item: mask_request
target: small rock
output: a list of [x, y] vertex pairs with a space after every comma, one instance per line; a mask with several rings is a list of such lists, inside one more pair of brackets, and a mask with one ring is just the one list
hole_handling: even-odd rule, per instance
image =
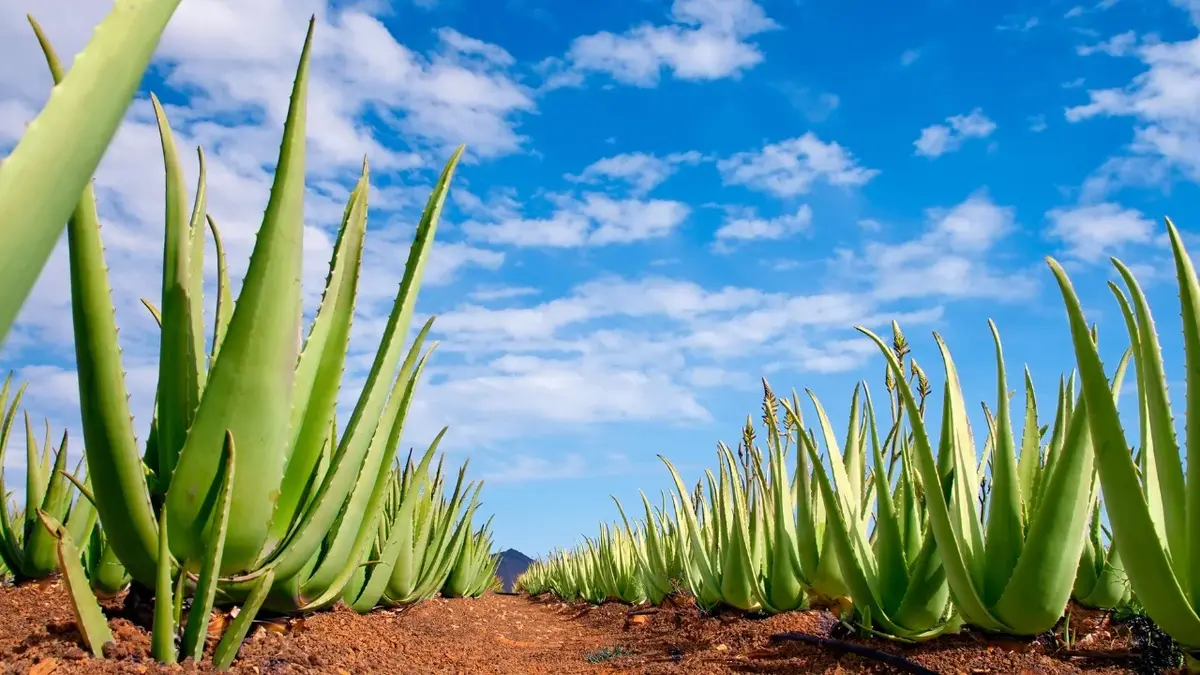
[[207, 629], [207, 636], [219, 639], [223, 634], [226, 628], [228, 621], [224, 612], [213, 612], [210, 617]]
[[58, 664], [56, 659], [52, 658], [48, 658], [37, 663], [28, 671], [30, 675], [48, 675], [53, 672], [54, 672]]
[[724, 652], [728, 650], [728, 646], [722, 643], [715, 646], [714, 649], [717, 651]]

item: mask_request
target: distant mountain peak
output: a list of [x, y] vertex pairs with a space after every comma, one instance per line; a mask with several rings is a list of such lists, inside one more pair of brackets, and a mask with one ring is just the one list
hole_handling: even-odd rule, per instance
[[523, 574], [534, 560], [516, 549], [511, 548], [499, 553], [500, 562], [497, 574], [503, 582], [503, 591], [512, 593], [516, 579]]

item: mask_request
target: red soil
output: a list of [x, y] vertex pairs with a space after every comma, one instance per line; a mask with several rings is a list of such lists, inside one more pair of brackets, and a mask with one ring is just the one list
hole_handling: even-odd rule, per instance
[[[486, 675], [605, 673], [831, 673], [896, 672], [879, 663], [833, 649], [792, 642], [771, 644], [770, 634], [795, 631], [826, 637], [837, 624], [828, 613], [814, 611], [791, 613], [755, 621], [732, 613], [709, 618], [684, 603], [633, 615], [630, 607], [614, 604], [590, 607], [522, 597], [490, 595], [477, 600], [432, 600], [403, 611], [379, 611], [363, 617], [343, 608], [292, 621], [259, 624], [243, 647], [232, 672], [264, 675], [279, 673], [388, 674], [460, 673]], [[56, 582], [0, 589], [0, 664], [4, 673], [71, 674], [212, 672], [211, 665], [158, 666], [150, 657], [146, 611], [110, 603], [110, 622], [117, 640], [105, 660], [92, 659], [80, 645], [67, 597]], [[1075, 636], [1071, 649], [1049, 636], [1036, 640], [1004, 640], [967, 633], [911, 648], [884, 641], [852, 640], [857, 644], [897, 654], [938, 673], [1131, 673], [1130, 633], [1097, 613], [1075, 612], [1071, 622]], [[217, 616], [211, 625], [218, 631], [223, 617]]]

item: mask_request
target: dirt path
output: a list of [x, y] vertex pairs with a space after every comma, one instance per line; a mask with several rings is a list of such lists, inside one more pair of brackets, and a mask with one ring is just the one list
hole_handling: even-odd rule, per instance
[[[795, 643], [771, 644], [770, 634], [791, 631], [826, 636], [835, 622], [824, 612], [796, 612], [755, 621], [732, 614], [707, 618], [690, 606], [668, 607], [633, 616], [630, 607], [614, 604], [591, 607], [511, 596], [487, 596], [477, 600], [430, 600], [405, 611], [378, 611], [364, 617], [344, 609], [255, 628], [232, 672], [259, 675], [302, 673], [416, 675], [451, 673], [470, 675], [529, 675], [612, 673], [835, 673], [894, 672], [877, 663], [824, 648]], [[113, 604], [109, 614], [117, 643], [106, 661], [92, 659], [82, 650], [65, 594], [56, 583], [0, 589], [0, 672], [33, 675], [211, 672], [211, 667], [175, 666], [164, 668], [149, 658], [148, 614]], [[869, 646], [903, 655], [936, 673], [1129, 673], [1128, 663], [1103, 659], [1067, 658], [1058, 648], [1043, 641], [1000, 641], [967, 634], [904, 650], [894, 644], [876, 641]], [[1111, 650], [1129, 646], [1128, 632], [1099, 616], [1081, 616], [1071, 621], [1077, 632], [1076, 650]]]
[[[422, 675], [426, 673], [514, 674], [621, 672], [605, 665], [591, 665], [584, 657], [612, 643], [611, 633], [573, 621], [570, 607], [535, 603], [518, 597], [489, 595], [476, 600], [429, 600], [404, 611], [378, 611], [364, 616], [345, 609], [317, 614], [304, 619], [256, 628], [242, 649], [234, 673], [378, 673]], [[5, 672], [53, 674], [181, 672], [182, 667], [158, 668], [149, 658], [149, 635], [125, 617], [110, 620], [117, 642], [113, 655], [123, 657], [120, 661], [90, 659], [77, 643], [79, 638], [65, 594], [57, 584], [0, 589], [0, 660]], [[186, 671], [206, 671], [188, 664]]]

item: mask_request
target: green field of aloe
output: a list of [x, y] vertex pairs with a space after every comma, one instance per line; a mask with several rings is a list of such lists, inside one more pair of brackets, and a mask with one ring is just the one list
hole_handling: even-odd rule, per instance
[[[359, 612], [414, 603], [436, 595], [479, 596], [494, 586], [496, 566], [489, 527], [474, 520], [481, 488], [442, 463], [436, 439], [423, 453], [397, 456], [405, 419], [433, 345], [425, 344], [432, 320], [405, 344], [441, 209], [462, 150], [451, 156], [428, 200], [371, 371], [346, 420], [336, 416], [366, 235], [369, 171], [366, 164], [345, 208], [319, 309], [310, 325], [302, 325], [301, 280], [307, 83], [311, 28], [301, 53], [270, 198], [240, 294], [232, 297], [217, 224], [207, 212], [202, 152], [199, 184], [190, 190], [164, 109], [155, 102], [166, 179], [162, 290], [148, 308], [160, 325], [157, 403], [148, 439], [134, 437], [91, 176], [132, 100], [154, 48], [179, 0], [120, 0], [67, 74], [33, 21], [57, 87], [0, 170], [0, 340], [5, 336], [65, 227], [86, 462], [66, 465], [68, 438], [37, 427], [20, 404], [24, 385], [8, 380], [0, 394], [0, 449], [18, 424], [26, 425], [25, 507], [0, 510], [0, 560], [18, 582], [62, 574], [86, 647], [98, 657], [112, 636], [98, 599], [128, 588], [153, 598], [153, 657], [165, 663], [203, 656], [206, 619], [215, 605], [241, 607], [212, 656], [218, 668], [230, 666], [259, 609], [300, 615], [342, 602]], [[693, 487], [664, 459], [674, 490], [616, 510], [619, 520], [577, 549], [556, 553], [532, 567], [519, 582], [525, 591], [593, 602], [660, 603], [670, 594], [688, 592], [701, 607], [777, 613], [819, 604], [837, 608], [864, 631], [904, 641], [923, 641], [967, 627], [998, 634], [1033, 635], [1054, 629], [1070, 601], [1104, 610], [1136, 606], [1174, 638], [1200, 671], [1200, 423], [1200, 293], [1196, 272], [1177, 229], [1168, 221], [1183, 327], [1188, 395], [1173, 409], [1152, 310], [1130, 270], [1115, 262], [1122, 284], [1111, 289], [1127, 331], [1103, 337], [1129, 347], [1120, 363], [1101, 363], [1097, 338], [1061, 265], [1047, 261], [1061, 292], [1075, 355], [1055, 389], [1012, 373], [995, 326], [996, 397], [986, 404], [986, 428], [972, 428], [950, 348], [936, 335], [923, 369], [898, 325], [887, 339], [860, 328], [878, 346], [884, 370], [883, 388], [856, 387], [848, 420], [830, 420], [816, 392], [781, 394], [764, 384], [761, 426], [748, 421], [736, 450], [720, 445], [715, 468]], [[215, 240], [220, 276], [214, 316], [203, 312], [203, 254], [208, 236]], [[1137, 419], [1118, 417], [1117, 395], [1136, 391]]]

